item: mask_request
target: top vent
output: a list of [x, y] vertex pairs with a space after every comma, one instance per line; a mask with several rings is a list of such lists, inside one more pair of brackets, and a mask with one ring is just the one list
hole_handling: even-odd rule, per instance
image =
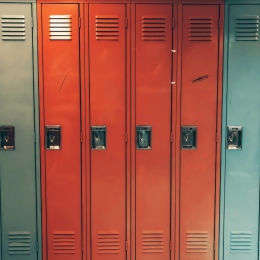
[[258, 40], [259, 22], [259, 16], [255, 15], [245, 15], [243, 16], [238, 16], [236, 20], [236, 41], [256, 41]]
[[212, 39], [212, 19], [211, 17], [209, 18], [189, 18], [189, 40], [192, 41], [211, 41]]
[[49, 35], [50, 40], [71, 40], [72, 38], [72, 19], [70, 15], [50, 15], [49, 20], [50, 27], [49, 30]]
[[114, 40], [118, 41], [119, 39], [119, 18], [115, 16], [96, 16], [96, 40]]
[[23, 15], [3, 15], [1, 18], [2, 36], [2, 40], [15, 41], [23, 41], [26, 39], [25, 34], [25, 16]]
[[142, 40], [147, 41], [165, 41], [166, 39], [166, 18], [164, 17], [142, 17]]

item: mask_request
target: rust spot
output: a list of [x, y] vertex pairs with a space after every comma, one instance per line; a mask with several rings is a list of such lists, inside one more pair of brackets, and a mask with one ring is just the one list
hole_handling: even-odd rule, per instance
[[192, 83], [196, 83], [204, 80], [209, 78], [209, 75], [203, 75], [205, 76], [201, 76], [196, 78], [192, 80]]

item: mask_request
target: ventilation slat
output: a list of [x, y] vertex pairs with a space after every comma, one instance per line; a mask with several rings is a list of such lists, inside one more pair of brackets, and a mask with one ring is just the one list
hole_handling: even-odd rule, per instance
[[117, 232], [101, 232], [99, 233], [98, 234], [97, 242], [98, 252], [100, 254], [118, 254], [119, 252], [119, 233]]
[[99, 15], [101, 16], [96, 16], [96, 40], [107, 40], [112, 41], [110, 40], [117, 41], [119, 40], [119, 18], [115, 16], [105, 16]]
[[59, 232], [54, 232], [53, 237], [53, 246], [54, 254], [75, 254], [76, 246], [75, 232], [71, 231], [61, 231]]
[[25, 26], [25, 16], [23, 15], [2, 15], [1, 18], [1, 24], [2, 36], [2, 40], [13, 41], [23, 41], [26, 39]]
[[238, 16], [236, 20], [236, 33], [235, 37], [236, 41], [258, 41], [259, 33], [259, 16], [255, 15], [246, 15], [242, 16]]
[[164, 233], [160, 231], [156, 232], [150, 232], [144, 231], [142, 234], [142, 252], [145, 253], [163, 253], [164, 251]]
[[193, 232], [190, 231], [186, 233], [186, 252], [189, 253], [206, 253], [208, 249], [208, 233], [203, 231]]
[[211, 41], [212, 39], [212, 18], [210, 17], [208, 18], [189, 18], [189, 41]]
[[8, 233], [8, 251], [9, 255], [27, 255], [31, 254], [31, 249], [30, 232], [24, 231], [12, 231]]
[[50, 15], [49, 18], [49, 39], [52, 40], [71, 40], [72, 38], [72, 19], [70, 15]]
[[142, 40], [145, 41], [165, 41], [166, 39], [166, 18], [164, 17], [142, 17]]
[[230, 233], [230, 252], [233, 253], [242, 253], [247, 254], [251, 253], [252, 239], [252, 233], [250, 232], [236, 231], [234, 231]]

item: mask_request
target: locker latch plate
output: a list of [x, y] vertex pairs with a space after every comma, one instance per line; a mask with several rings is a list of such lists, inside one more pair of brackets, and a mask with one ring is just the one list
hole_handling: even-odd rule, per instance
[[105, 150], [106, 148], [106, 126], [93, 126], [91, 127], [92, 133], [92, 150]]
[[5, 126], [0, 126], [0, 150], [14, 150], [15, 148], [15, 127], [13, 126], [7, 125], [3, 125]]
[[46, 149], [51, 150], [60, 150], [61, 148], [61, 126], [59, 125], [47, 125], [45, 126], [46, 140]]
[[197, 126], [182, 126], [181, 129], [181, 147], [182, 149], [193, 150], [197, 148]]
[[242, 148], [242, 126], [228, 126], [227, 129], [227, 149], [232, 150], [241, 150]]
[[136, 129], [136, 133], [137, 149], [151, 149], [151, 141], [152, 127], [150, 126], [137, 126]]

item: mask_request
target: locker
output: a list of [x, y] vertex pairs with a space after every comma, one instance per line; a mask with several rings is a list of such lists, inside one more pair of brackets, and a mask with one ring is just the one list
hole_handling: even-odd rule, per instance
[[42, 176], [43, 220], [44, 218], [43, 232], [44, 246], [45, 250], [44, 259], [52, 260], [53, 259], [58, 260], [81, 259], [81, 246], [82, 242], [81, 233], [81, 134], [80, 107], [80, 81], [79, 34], [79, 4], [46, 4], [42, 3], [39, 7], [39, 15], [38, 20], [40, 32], [39, 36], [40, 48], [40, 91], [41, 113], [41, 154]]
[[217, 168], [217, 146], [216, 139], [218, 126], [219, 100], [219, 82], [218, 80], [220, 67], [219, 62], [219, 53], [220, 47], [219, 43], [220, 35], [219, 23], [220, 13], [220, 5], [215, 5], [182, 5], [182, 51], [181, 82], [180, 141], [181, 145], [180, 162], [180, 220], [179, 224], [180, 232], [180, 259], [203, 259], [208, 260], [214, 258], [215, 212], [215, 205], [218, 194], [216, 190], [216, 184], [218, 177], [216, 170]]
[[134, 118], [135, 136], [135, 143], [133, 146], [135, 153], [135, 162], [132, 173], [135, 173], [135, 202], [134, 206], [135, 212], [135, 227], [134, 232], [136, 249], [136, 259], [148, 260], [149, 259], [170, 259], [171, 208], [171, 163], [170, 159], [171, 153], [171, 89], [173, 32], [172, 28], [173, 10], [173, 4], [135, 4], [135, 44], [133, 48], [135, 60], [135, 64], [133, 79], [135, 92], [134, 95], [135, 108], [132, 112]]
[[90, 157], [90, 173], [91, 207], [90, 211], [91, 223], [91, 255], [92, 259], [100, 259], [113, 260], [126, 258], [126, 197], [126, 182], [127, 178], [126, 165], [127, 150], [126, 139], [127, 126], [126, 117], [126, 86], [127, 82], [126, 67], [126, 4], [89, 4], [89, 16], [87, 17], [89, 25], [89, 96], [89, 118], [91, 144], [87, 149], [91, 148]]
[[260, 11], [260, 6], [259, 1], [227, 1], [225, 8], [225, 52], [224, 65], [223, 106], [222, 150], [221, 181], [221, 202], [220, 259], [252, 260], [259, 259], [259, 202], [260, 148], [259, 150], [260, 140], [259, 132], [260, 126], [260, 120], [259, 116], [260, 106], [259, 93], [260, 70], [259, 59], [260, 55], [259, 51], [260, 45], [258, 35], [258, 31]]
[[1, 30], [0, 47], [0, 102], [1, 106], [0, 113], [0, 198], [0, 259], [5, 260], [13, 259], [22, 260], [30, 260], [41, 259], [41, 242], [40, 191], [39, 154], [38, 100], [37, 71], [37, 28], [31, 23], [36, 16], [36, 8], [35, 1], [0, 1]]

